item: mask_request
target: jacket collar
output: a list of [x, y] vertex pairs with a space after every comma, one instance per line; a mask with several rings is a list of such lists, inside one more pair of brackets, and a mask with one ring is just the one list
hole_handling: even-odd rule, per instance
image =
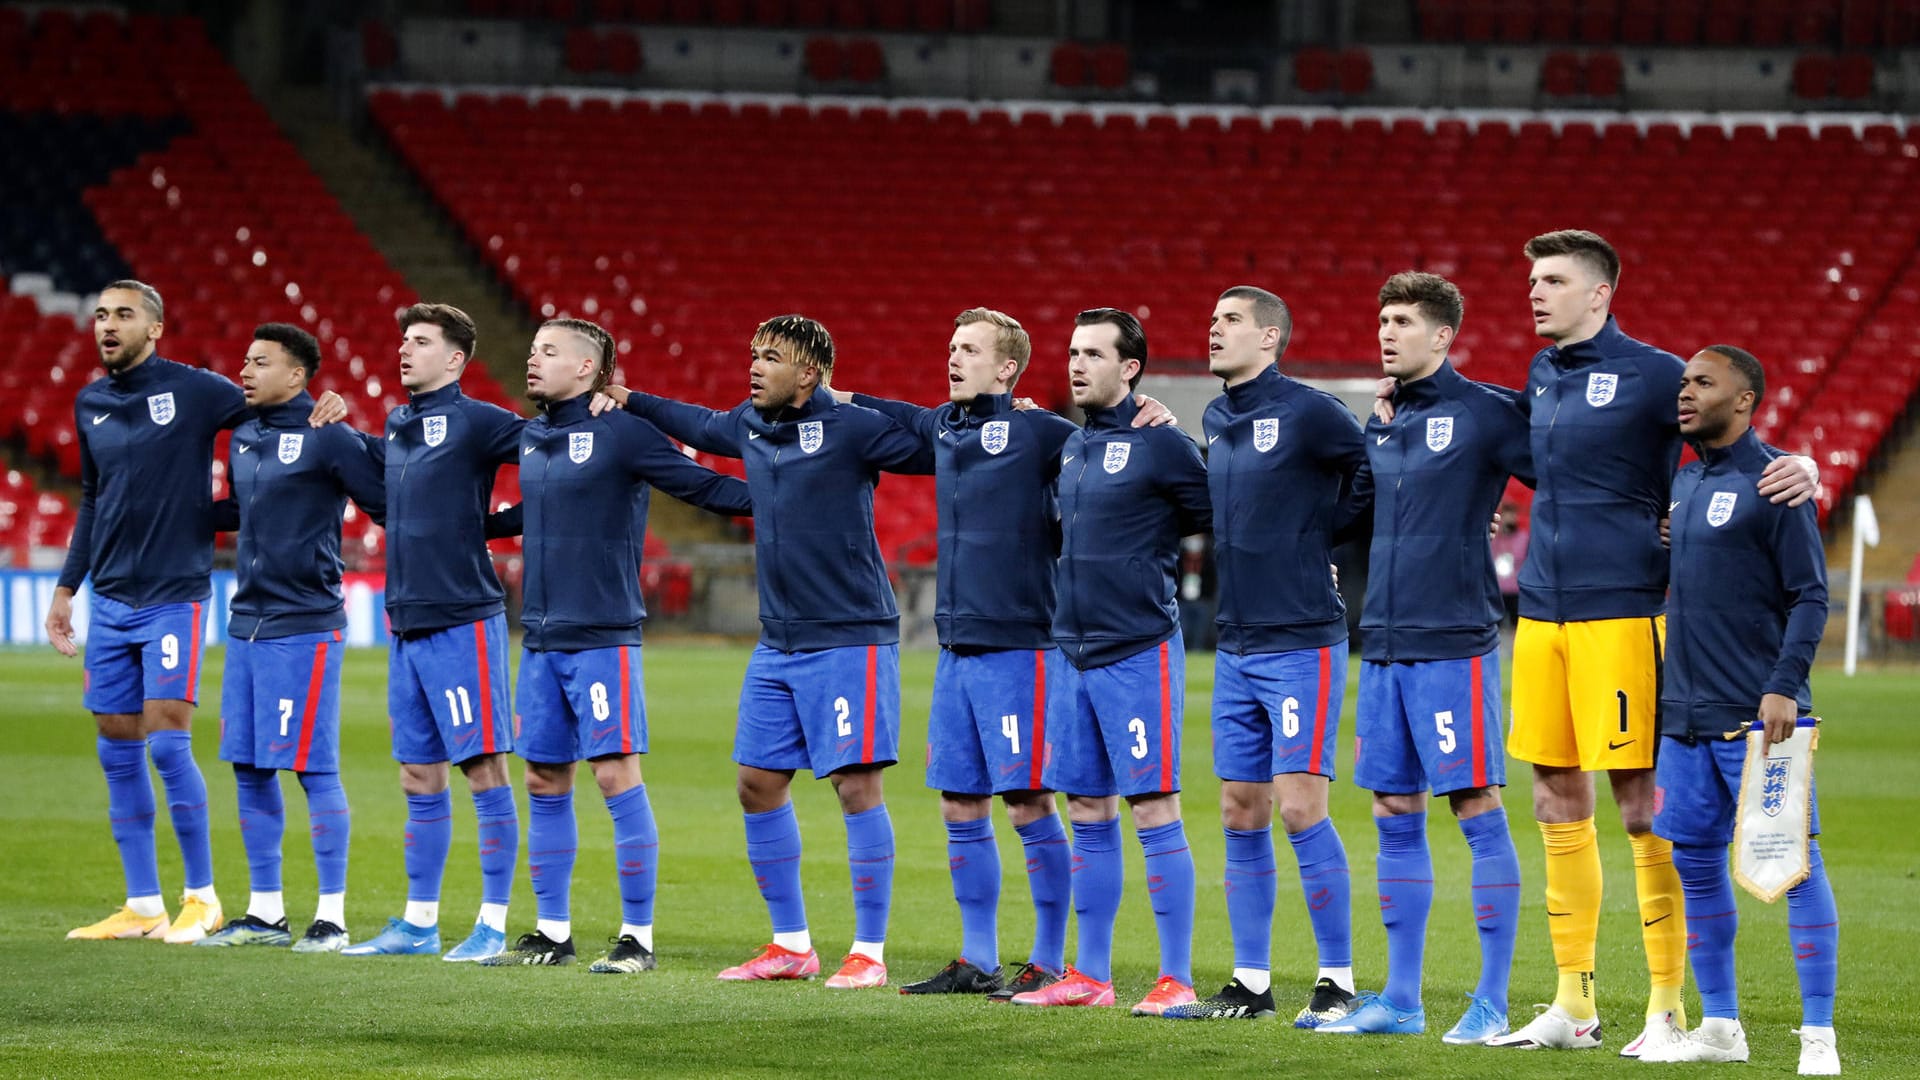
[[163, 370], [172, 364], [156, 352], [145, 360], [132, 368], [119, 373], [110, 374], [108, 378], [116, 389], [127, 391], [137, 391], [152, 386], [163, 378]]
[[998, 394], [980, 394], [964, 405], [961, 411], [965, 416], [987, 418], [1012, 411], [1012, 392]]
[[584, 393], [571, 398], [546, 404], [543, 410], [549, 425], [555, 427], [570, 425], [590, 418], [591, 393]]
[[459, 381], [454, 382], [432, 391], [410, 395], [410, 404], [416, 412], [422, 411], [448, 404], [464, 396]]
[[1453, 367], [1450, 360], [1443, 360], [1440, 366], [1427, 377], [1410, 382], [1399, 383], [1392, 396], [1396, 405], [1403, 404], [1420, 405], [1433, 403], [1450, 395], [1458, 386], [1466, 381]]
[[1554, 347], [1550, 351], [1553, 362], [1564, 369], [1576, 368], [1597, 362], [1606, 356], [1618, 352], [1622, 344], [1630, 340], [1619, 328], [1616, 317], [1610, 314], [1600, 331], [1591, 338], [1562, 347]]
[[772, 411], [757, 409], [752, 410], [765, 424], [772, 425], [791, 422], [824, 416], [835, 410], [837, 404], [830, 389], [821, 385], [815, 389], [805, 402], [798, 406], [790, 406]]
[[288, 401], [255, 409], [255, 415], [263, 427], [274, 428], [287, 428], [304, 427], [315, 403], [308, 392], [303, 390]]
[[1750, 427], [1738, 439], [1725, 447], [1709, 448], [1693, 442], [1693, 446], [1707, 470], [1716, 470], [1730, 465], [1735, 469], [1741, 471], [1764, 469], [1771, 458], [1755, 430]]
[[1252, 378], [1239, 384], [1224, 387], [1224, 393], [1234, 411], [1243, 411], [1269, 400], [1279, 392], [1286, 381], [1279, 371], [1277, 364], [1269, 364]]
[[1139, 410], [1134, 398], [1134, 392], [1130, 389], [1126, 396], [1116, 405], [1110, 408], [1090, 408], [1086, 410], [1085, 428], [1089, 431], [1102, 430], [1128, 430]]

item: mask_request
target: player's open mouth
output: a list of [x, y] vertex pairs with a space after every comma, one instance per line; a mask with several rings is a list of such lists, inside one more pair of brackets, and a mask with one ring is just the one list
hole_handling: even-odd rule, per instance
[[1223, 349], [1223, 345], [1218, 342], [1210, 342], [1209, 347], [1210, 354], [1215, 354], [1221, 352]]
[[1678, 422], [1684, 424], [1689, 422], [1696, 418], [1697, 414], [1695, 410], [1688, 408], [1681, 408], [1678, 413]]
[[1396, 349], [1388, 348], [1382, 350], [1383, 359], [1392, 359], [1397, 358], [1398, 354]]
[[957, 385], [963, 382], [963, 378], [959, 372], [950, 372], [949, 377], [950, 383]]

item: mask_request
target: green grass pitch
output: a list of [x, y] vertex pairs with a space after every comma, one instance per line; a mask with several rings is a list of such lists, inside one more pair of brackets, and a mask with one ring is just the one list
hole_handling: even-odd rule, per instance
[[[1604, 1052], [1525, 1054], [1443, 1046], [1438, 1036], [1457, 1018], [1477, 972], [1465, 846], [1444, 807], [1430, 815], [1437, 887], [1424, 982], [1429, 1035], [1415, 1039], [1322, 1037], [1277, 1022], [1181, 1023], [1127, 1017], [1125, 1010], [1022, 1011], [972, 1000], [904, 999], [892, 991], [831, 993], [818, 984], [721, 985], [712, 976], [768, 940], [767, 920], [746, 865], [728, 748], [746, 647], [654, 646], [646, 650], [652, 752], [643, 762], [662, 835], [656, 974], [589, 976], [584, 963], [619, 923], [608, 821], [589, 780], [577, 795], [581, 840], [573, 907], [583, 962], [568, 969], [482, 969], [424, 958], [382, 959], [62, 940], [66, 929], [106, 915], [122, 896], [89, 720], [79, 707], [80, 666], [48, 651], [0, 651], [0, 730], [6, 768], [0, 796], [0, 1074], [28, 1076], [272, 1076], [851, 1075], [1178, 1075], [1208, 1073], [1479, 1078], [1631, 1074], [1647, 1068], [1613, 1053], [1639, 1028], [1645, 989], [1628, 849], [1604, 796], [1600, 818], [1607, 887], [1600, 940], [1599, 987], [1608, 1040]], [[1839, 1040], [1847, 1076], [1920, 1076], [1911, 1018], [1920, 1015], [1915, 838], [1920, 806], [1910, 708], [1920, 696], [1920, 674], [1868, 672], [1853, 680], [1820, 670], [1815, 695], [1829, 721], [1819, 763], [1828, 862], [1842, 915]], [[959, 940], [935, 798], [920, 782], [932, 654], [904, 655], [903, 763], [888, 775], [899, 862], [887, 959], [896, 983], [926, 976], [953, 955]], [[344, 669], [345, 779], [354, 813], [348, 916], [357, 939], [373, 933], [405, 900], [400, 841], [404, 809], [386, 744], [384, 654], [356, 650]], [[1203, 995], [1223, 982], [1231, 960], [1221, 883], [1223, 855], [1206, 717], [1212, 662], [1199, 654], [1190, 660], [1184, 770], [1187, 817], [1199, 871], [1196, 977]], [[1740, 1075], [1791, 1075], [1797, 1058], [1798, 1000], [1781, 905], [1741, 897], [1740, 979], [1753, 1060]], [[841, 824], [830, 790], [803, 777], [795, 787], [806, 847], [804, 877], [815, 938], [829, 969], [851, 939], [851, 912]], [[1526, 768], [1514, 766], [1508, 796], [1527, 887], [1513, 985], [1515, 1026], [1554, 988]], [[230, 772], [216, 760], [221, 654], [207, 655], [195, 745], [209, 782], [218, 884], [230, 916], [243, 911], [247, 892]], [[1384, 978], [1384, 939], [1370, 892], [1375, 844], [1365, 797], [1343, 777], [1334, 786], [1334, 813], [1353, 867], [1356, 970], [1363, 988]], [[1149, 989], [1157, 955], [1137, 845], [1130, 838], [1114, 968], [1123, 1005]], [[1274, 959], [1277, 997], [1286, 1016], [1303, 1000], [1315, 961], [1290, 853], [1283, 841]], [[458, 940], [479, 902], [471, 804], [456, 783], [454, 844], [443, 904], [443, 939]], [[1022, 959], [1032, 929], [1017, 838], [1001, 814], [1003, 960]], [[286, 895], [296, 931], [310, 918], [314, 881], [300, 789], [289, 781]], [[532, 928], [523, 850], [509, 933]], [[181, 882], [177, 846], [161, 825], [162, 879], [176, 896]], [[1350, 761], [1352, 691], [1339, 761]]]

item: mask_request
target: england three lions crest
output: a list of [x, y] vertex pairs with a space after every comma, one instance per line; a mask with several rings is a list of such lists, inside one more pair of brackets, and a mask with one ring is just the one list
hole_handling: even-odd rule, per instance
[[278, 445], [278, 460], [284, 464], [292, 464], [298, 460], [302, 451], [304, 439], [304, 433], [282, 433]]
[[1591, 373], [1585, 395], [1586, 403], [1596, 408], [1605, 406], [1614, 400], [1618, 384], [1618, 375], [1613, 373]]
[[1131, 444], [1122, 442], [1107, 444], [1103, 462], [1104, 471], [1109, 474], [1117, 474], [1125, 468], [1129, 461]]
[[577, 464], [586, 462], [591, 456], [593, 450], [594, 438], [594, 432], [577, 432], [569, 434], [569, 443], [568, 448], [570, 461]]
[[1253, 446], [1256, 451], [1262, 453], [1270, 452], [1278, 443], [1278, 418], [1267, 418], [1265, 419], [1255, 419], [1253, 423]]
[[989, 455], [997, 455], [1003, 452], [1009, 444], [1010, 422], [1003, 421], [990, 421], [983, 425], [980, 435], [981, 446]]
[[1737, 492], [1715, 492], [1712, 497], [1708, 508], [1707, 519], [1709, 525], [1716, 528], [1723, 526], [1730, 520], [1737, 501]]
[[164, 426], [170, 424], [176, 414], [175, 400], [173, 392], [165, 392], [147, 397], [150, 417], [155, 424]]
[[1788, 756], [1766, 757], [1764, 761], [1764, 774], [1761, 781], [1761, 809], [1767, 817], [1777, 817], [1784, 809], [1789, 788], [1789, 772], [1792, 759]]
[[823, 444], [823, 423], [819, 421], [802, 422], [799, 426], [799, 446], [804, 453], [812, 454], [818, 451]]
[[423, 428], [424, 444], [429, 447], [435, 447], [444, 442], [447, 434], [447, 420], [445, 416], [429, 416], [424, 419]]
[[1443, 451], [1450, 445], [1454, 429], [1454, 417], [1431, 417], [1427, 419], [1425, 442], [1430, 451], [1437, 452]]

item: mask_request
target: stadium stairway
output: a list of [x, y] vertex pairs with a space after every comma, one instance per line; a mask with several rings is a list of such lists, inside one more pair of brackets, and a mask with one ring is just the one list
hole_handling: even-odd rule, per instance
[[[1898, 582], [1906, 579], [1920, 549], [1920, 439], [1913, 439], [1910, 433], [1904, 438], [1896, 432], [1888, 441], [1900, 445], [1886, 454], [1883, 469], [1872, 481], [1869, 487], [1882, 540], [1878, 548], [1866, 548], [1863, 559], [1863, 582]], [[1829, 566], [1837, 574], [1844, 571], [1851, 557], [1851, 546], [1856, 524], [1849, 512], [1843, 526], [1834, 530], [1828, 549]]]
[[[323, 88], [284, 86], [261, 91], [266, 108], [352, 219], [419, 296], [453, 304], [472, 315], [480, 329], [481, 353], [491, 374], [518, 401], [525, 394], [521, 363], [538, 325], [532, 314], [513, 301], [439, 207], [419, 187], [405, 167], [374, 141], [358, 139], [333, 113]], [[664, 494], [653, 502], [649, 520], [650, 530], [671, 543], [732, 539], [724, 523]]]

